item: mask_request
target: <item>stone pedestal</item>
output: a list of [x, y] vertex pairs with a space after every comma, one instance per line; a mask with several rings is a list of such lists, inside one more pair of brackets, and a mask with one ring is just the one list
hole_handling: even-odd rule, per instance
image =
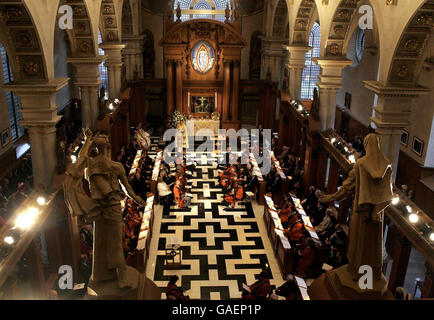
[[131, 267], [128, 267], [128, 272], [132, 278], [134, 285], [129, 287], [121, 288], [117, 280], [112, 280], [95, 282], [91, 279], [88, 285], [88, 291], [86, 297], [87, 300], [161, 300], [161, 292], [154, 282], [147, 278], [144, 274], [140, 273], [135, 269]]
[[328, 271], [315, 280], [308, 289], [308, 293], [312, 301], [313, 300], [389, 300], [394, 299], [394, 297], [387, 287], [387, 280], [383, 275], [381, 280], [373, 279], [373, 289], [361, 289], [359, 286], [358, 281], [353, 281], [350, 275], [347, 271], [347, 264], [335, 270]]

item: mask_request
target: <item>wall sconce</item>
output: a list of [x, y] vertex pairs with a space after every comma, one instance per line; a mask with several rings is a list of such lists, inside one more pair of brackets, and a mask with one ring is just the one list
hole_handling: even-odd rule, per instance
[[392, 5], [396, 6], [398, 1], [396, 0], [386, 0], [386, 5]]

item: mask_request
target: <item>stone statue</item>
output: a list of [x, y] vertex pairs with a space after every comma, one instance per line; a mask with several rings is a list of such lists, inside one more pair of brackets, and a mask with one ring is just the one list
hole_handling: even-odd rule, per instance
[[[77, 160], [67, 172], [64, 184], [65, 200], [72, 215], [78, 217], [82, 223], [94, 223], [94, 248], [92, 272], [89, 288], [93, 289], [103, 282], [116, 282], [119, 288], [137, 288], [139, 280], [139, 273], [133, 268], [126, 265], [122, 244], [122, 213], [120, 201], [126, 196], [121, 186], [122, 185], [130, 197], [137, 203], [142, 206], [146, 205], [145, 201], [136, 195], [129, 184], [122, 165], [109, 159], [110, 147], [108, 137], [103, 135], [92, 136], [91, 130], [85, 130], [86, 140]], [[88, 191], [82, 186], [86, 180], [89, 186]]]
[[374, 134], [368, 134], [364, 140], [364, 144], [366, 151], [366, 155], [357, 161], [339, 191], [332, 195], [325, 195], [320, 198], [320, 202], [338, 201], [354, 195], [353, 210], [350, 225], [350, 234], [349, 247], [347, 255], [348, 259], [347, 272], [351, 277], [354, 282], [362, 276], [359, 273], [359, 267], [365, 265], [372, 267], [376, 280], [381, 280], [382, 276], [382, 253], [383, 217], [384, 209], [389, 206], [393, 197], [392, 184], [392, 171], [391, 162], [381, 154], [378, 136]]
[[312, 104], [311, 111], [310, 113], [315, 121], [320, 121], [319, 110], [320, 112], [320, 102], [319, 93], [317, 88], [314, 88], [313, 95], [313, 100]]

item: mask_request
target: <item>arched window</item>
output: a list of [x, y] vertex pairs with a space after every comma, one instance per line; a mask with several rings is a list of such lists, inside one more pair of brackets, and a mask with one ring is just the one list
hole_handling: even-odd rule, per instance
[[[180, 8], [184, 11], [181, 17], [181, 21], [185, 21], [193, 19], [212, 19], [224, 22], [226, 18], [224, 12], [229, 3], [229, 9], [232, 9], [232, 5], [230, 0], [175, 0], [174, 3], [174, 9], [177, 9], [179, 2]], [[201, 10], [207, 11], [203, 14], [194, 12]], [[211, 11], [216, 11], [216, 15], [209, 12]]]
[[363, 56], [363, 54], [365, 46], [365, 30], [361, 29], [359, 29], [359, 30], [356, 41], [356, 56], [357, 62], [360, 62]]
[[[20, 113], [21, 103], [20, 98], [9, 91], [5, 91], [6, 99], [6, 103], [7, 103], [11, 129], [12, 133], [12, 138], [14, 141], [21, 137], [24, 133], [23, 127], [21, 126], [19, 122], [22, 118]], [[4, 85], [14, 80], [11, 66], [5, 49], [1, 43], [0, 46], [0, 52], [2, 64], [2, 68], [4, 80]]]
[[305, 62], [305, 67], [303, 71], [302, 78], [301, 95], [301, 99], [313, 99], [313, 91], [317, 86], [318, 77], [320, 73], [320, 68], [317, 64], [312, 61], [312, 58], [320, 57], [321, 34], [320, 29], [320, 25], [316, 22], [315, 22], [310, 33], [309, 42], [309, 46], [311, 46], [312, 50], [306, 53]]
[[[104, 62], [99, 65], [100, 78], [102, 81], [101, 87], [104, 86], [105, 90], [105, 99], [108, 99], [108, 94], [109, 90], [108, 85], [108, 72]], [[98, 44], [101, 44], [102, 42], [102, 38], [100, 30], [98, 30]], [[104, 49], [103, 51], [100, 47], [99, 49], [99, 55], [104, 55]]]

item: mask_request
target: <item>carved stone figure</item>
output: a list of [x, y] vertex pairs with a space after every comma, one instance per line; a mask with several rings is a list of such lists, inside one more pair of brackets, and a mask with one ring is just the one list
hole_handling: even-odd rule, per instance
[[[119, 288], [137, 288], [139, 281], [139, 273], [133, 268], [126, 265], [122, 244], [122, 213], [120, 201], [126, 198], [121, 183], [130, 197], [137, 203], [142, 206], [146, 205], [145, 201], [136, 195], [129, 184], [122, 165], [109, 159], [110, 149], [108, 137], [103, 135], [98, 135], [92, 138], [92, 134], [88, 129], [85, 133], [86, 140], [77, 160], [67, 172], [64, 184], [65, 200], [72, 215], [79, 217], [82, 223], [94, 223], [94, 248], [92, 272], [89, 288], [97, 287], [103, 282], [117, 282]], [[85, 180], [89, 186], [88, 192], [83, 186]]]
[[260, 78], [262, 54], [261, 52], [262, 50], [262, 41], [260, 38], [260, 32], [256, 31], [252, 36], [251, 40], [249, 68], [249, 79], [252, 80], [257, 80]]
[[319, 92], [317, 88], [314, 88], [313, 96], [313, 100], [312, 104], [311, 111], [310, 113], [315, 121], [320, 121], [319, 110], [320, 112], [320, 103]]
[[144, 75], [145, 79], [154, 79], [155, 71], [155, 59], [154, 38], [152, 32], [149, 30], [145, 30], [144, 35], [143, 57], [143, 61]]
[[354, 195], [353, 211], [350, 224], [350, 234], [349, 247], [347, 255], [348, 259], [347, 271], [354, 282], [362, 276], [359, 273], [359, 267], [365, 265], [372, 267], [376, 280], [382, 279], [382, 251], [383, 219], [384, 209], [389, 206], [393, 197], [392, 186], [392, 170], [391, 163], [388, 159], [384, 157], [380, 150], [378, 137], [374, 134], [370, 134], [364, 138], [364, 146], [366, 151], [366, 155], [357, 161], [339, 191], [332, 195], [325, 195], [320, 198], [320, 202], [328, 202], [334, 200], [340, 200]]

